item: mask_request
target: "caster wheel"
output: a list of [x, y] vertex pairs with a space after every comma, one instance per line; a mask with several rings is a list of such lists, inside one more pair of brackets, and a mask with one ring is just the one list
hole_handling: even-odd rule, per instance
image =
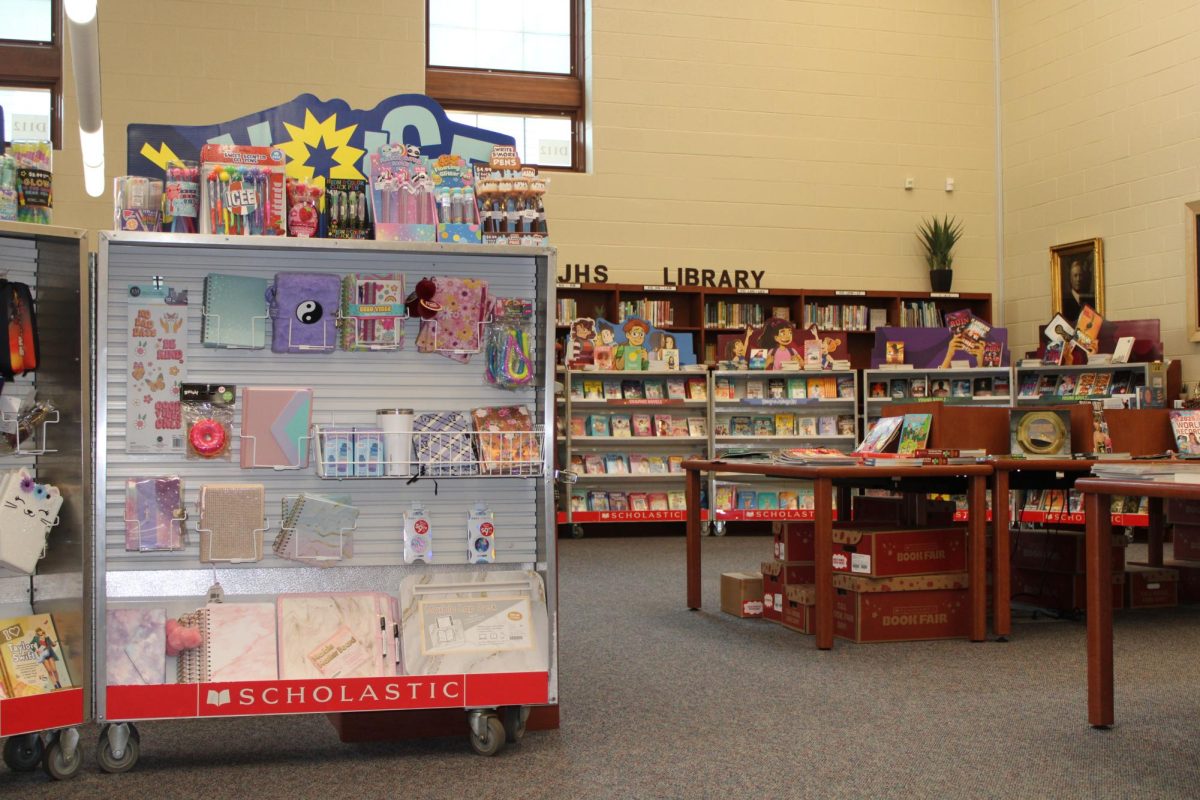
[[65, 755], [65, 750], [60, 737], [56, 737], [46, 748], [42, 764], [44, 770], [48, 776], [55, 780], [68, 780], [76, 775], [82, 763], [82, 753], [80, 748], [76, 746], [69, 757]]
[[3, 748], [3, 759], [6, 765], [14, 772], [30, 772], [36, 769], [43, 756], [43, 744], [41, 738], [36, 734], [26, 734], [8, 738], [5, 742]]
[[583, 538], [585, 534], [583, 526], [577, 523], [571, 525], [571, 534], [572, 538], [579, 539]]
[[721, 537], [725, 535], [726, 532], [725, 521], [717, 521], [712, 524], [712, 532], [714, 536]]
[[507, 743], [519, 743], [525, 734], [528, 715], [528, 710], [518, 706], [510, 706], [504, 708], [502, 712], [502, 721]]
[[97, 751], [97, 761], [102, 771], [111, 774], [117, 774], [127, 772], [135, 766], [140, 753], [140, 740], [135, 727], [129, 724], [129, 737], [119, 758], [114, 754], [111, 736], [115, 726], [107, 725], [102, 730]]
[[485, 734], [481, 737], [472, 730], [469, 736], [471, 747], [477, 754], [485, 756], [494, 756], [502, 749], [506, 741], [506, 733], [504, 725], [496, 715], [486, 717], [486, 725]]

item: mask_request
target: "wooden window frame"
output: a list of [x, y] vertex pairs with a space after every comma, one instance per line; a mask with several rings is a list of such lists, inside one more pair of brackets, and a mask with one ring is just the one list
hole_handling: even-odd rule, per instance
[[449, 110], [479, 113], [499, 113], [526, 116], [560, 116], [570, 120], [572, 131], [572, 167], [538, 166], [543, 171], [583, 172], [585, 168], [585, 133], [583, 76], [584, 53], [584, 0], [571, 0], [571, 58], [570, 73], [564, 74], [436, 66], [429, 64], [429, 0], [425, 2], [426, 94]]
[[62, 0], [51, 0], [51, 43], [32, 42], [20, 40], [0, 39], [0, 85], [17, 88], [49, 90], [51, 95], [51, 108], [50, 119], [52, 148], [61, 150], [62, 146], [63, 102], [63, 25]]

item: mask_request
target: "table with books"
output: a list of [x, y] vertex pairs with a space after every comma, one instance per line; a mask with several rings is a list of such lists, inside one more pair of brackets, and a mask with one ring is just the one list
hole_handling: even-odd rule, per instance
[[[1112, 572], [1112, 549], [1104, 545], [1111, 537], [1112, 518], [1108, 513], [1112, 497], [1117, 495], [1148, 497], [1151, 518], [1163, 519], [1163, 500], [1200, 501], [1200, 465], [1184, 462], [1167, 461], [1115, 464], [1098, 463], [1093, 471], [1094, 477], [1080, 478], [1074, 487], [1083, 494], [1086, 520], [1085, 547], [1086, 553], [1088, 722], [1095, 727], [1108, 727], [1114, 723], [1113, 629], [1113, 599], [1105, 578]], [[1149, 544], [1148, 563], [1162, 565], [1162, 543], [1160, 538]]]
[[856, 457], [843, 455], [809, 458], [805, 463], [789, 464], [779, 459], [754, 461], [690, 459], [682, 463], [687, 475], [687, 604], [690, 609], [701, 608], [701, 529], [700, 498], [702, 474], [710, 472], [737, 473], [813, 482], [815, 534], [815, 633], [818, 649], [831, 649], [833, 641], [833, 530], [834, 490], [838, 491], [838, 508], [850, 509], [850, 490], [856, 488], [885, 488], [892, 491], [926, 494], [947, 492], [966, 493], [968, 500], [968, 596], [971, 609], [970, 640], [983, 641], [986, 635], [986, 488], [993, 468], [988, 464], [926, 464], [917, 459], [877, 459], [871, 466], [860, 464]]

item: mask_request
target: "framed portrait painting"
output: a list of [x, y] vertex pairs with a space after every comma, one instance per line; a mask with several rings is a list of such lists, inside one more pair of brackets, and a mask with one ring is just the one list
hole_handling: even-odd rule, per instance
[[1102, 317], [1105, 310], [1103, 268], [1103, 250], [1101, 237], [1050, 247], [1051, 273], [1052, 313], [1059, 313], [1072, 324], [1077, 320], [1084, 305], [1091, 305]]

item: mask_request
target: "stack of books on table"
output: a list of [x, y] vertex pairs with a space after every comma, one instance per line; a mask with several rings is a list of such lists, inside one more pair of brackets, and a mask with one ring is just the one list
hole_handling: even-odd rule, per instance
[[814, 447], [812, 448], [794, 448], [781, 450], [776, 458], [779, 463], [785, 465], [853, 466], [859, 464], [859, 457], [830, 448]]
[[1095, 477], [1119, 480], [1131, 480], [1160, 482], [1193, 483], [1200, 484], [1200, 464], [1179, 462], [1174, 460], [1166, 461], [1126, 463], [1110, 463], [1106, 462], [1095, 464], [1092, 468], [1092, 473]]

